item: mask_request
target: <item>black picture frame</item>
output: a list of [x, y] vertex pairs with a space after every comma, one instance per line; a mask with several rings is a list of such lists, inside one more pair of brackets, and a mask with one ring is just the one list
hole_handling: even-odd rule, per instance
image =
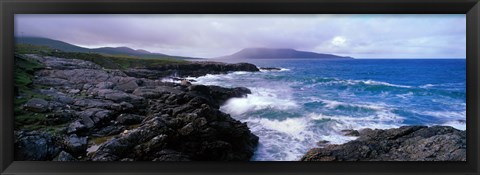
[[[0, 63], [1, 67], [0, 76], [1, 87], [0, 94], [0, 171], [2, 175], [21, 174], [190, 174], [464, 174], [479, 174], [479, 136], [479, 80], [480, 68], [478, 63], [480, 46], [480, 5], [479, 0], [243, 0], [115, 0], [0, 0], [1, 21], [0, 43], [1, 53]], [[467, 40], [466, 44], [467, 48], [466, 56], [467, 69], [467, 162], [461, 162], [56, 162], [14, 161], [13, 152], [13, 110], [14, 20], [14, 14], [196, 14], [194, 13], [215, 14], [306, 14], [314, 13], [321, 14], [466, 14]]]

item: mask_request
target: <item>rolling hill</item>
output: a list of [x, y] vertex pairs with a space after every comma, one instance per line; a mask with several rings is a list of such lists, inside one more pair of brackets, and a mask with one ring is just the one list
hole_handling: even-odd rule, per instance
[[201, 59], [199, 58], [186, 57], [180, 56], [176, 56], [168, 55], [160, 53], [153, 53], [145, 50], [139, 49], [136, 50], [128, 47], [104, 47], [89, 49], [91, 48], [85, 48], [61, 41], [47, 38], [35, 37], [16, 37], [16, 44], [28, 44], [45, 46], [49, 47], [53, 49], [57, 49], [66, 52], [94, 53], [114, 55], [120, 55], [135, 56], [145, 58], [164, 58], [187, 59]]

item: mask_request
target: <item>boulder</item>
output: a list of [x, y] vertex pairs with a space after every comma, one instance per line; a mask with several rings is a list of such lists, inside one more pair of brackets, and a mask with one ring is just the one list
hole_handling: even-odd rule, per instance
[[47, 160], [51, 160], [60, 152], [60, 148], [56, 141], [59, 139], [47, 133], [42, 132], [38, 131], [34, 131], [28, 132], [20, 131], [15, 133], [14, 152], [14, 156], [15, 160], [22, 161], [30, 161]]
[[385, 130], [371, 129], [359, 130], [359, 139], [340, 145], [328, 145], [323, 148], [314, 148], [308, 151], [301, 159], [303, 161], [466, 161], [466, 132], [447, 126], [435, 126], [431, 127], [421, 126], [403, 126], [403, 127]]
[[52, 160], [55, 161], [64, 161], [62, 162], [69, 161], [77, 161], [77, 159], [75, 158], [70, 154], [64, 151], [62, 151]]
[[121, 78], [118, 83], [114, 88], [116, 90], [124, 91], [125, 92], [130, 93], [132, 92], [139, 87], [138, 82], [141, 81], [137, 79], [132, 77], [123, 77], [125, 78]]
[[24, 106], [24, 110], [25, 109], [29, 111], [41, 113], [49, 111], [48, 110], [49, 104], [46, 100], [38, 98], [32, 98], [34, 99], [30, 99]]
[[78, 116], [82, 119], [82, 123], [88, 128], [90, 128], [100, 126], [106, 122], [110, 121], [111, 120], [113, 115], [112, 116], [113, 112], [109, 110], [98, 108], [91, 108], [77, 113]]
[[87, 137], [79, 137], [75, 134], [73, 134], [65, 138], [65, 143], [64, 143], [67, 150], [77, 156], [81, 156], [85, 154], [87, 149]]

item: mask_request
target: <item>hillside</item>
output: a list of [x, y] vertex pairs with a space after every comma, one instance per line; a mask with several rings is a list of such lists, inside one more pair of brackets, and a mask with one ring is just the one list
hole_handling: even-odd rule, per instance
[[331, 54], [327, 54], [311, 52], [303, 51], [299, 51], [292, 49], [270, 48], [245, 48], [231, 55], [220, 57], [217, 58], [222, 59], [244, 59], [267, 58], [310, 58], [333, 59], [354, 59], [351, 57], [347, 57], [339, 56]]
[[113, 55], [120, 55], [133, 56], [145, 58], [163, 58], [186, 59], [200, 59], [198, 58], [176, 56], [168, 55], [160, 53], [153, 53], [145, 50], [139, 49], [136, 50], [128, 47], [107, 47], [93, 48], [93, 49], [81, 47], [65, 42], [46, 38], [34, 37], [16, 37], [16, 44], [28, 44], [35, 45], [46, 46], [53, 49], [57, 49], [66, 52], [92, 53], [106, 54]]

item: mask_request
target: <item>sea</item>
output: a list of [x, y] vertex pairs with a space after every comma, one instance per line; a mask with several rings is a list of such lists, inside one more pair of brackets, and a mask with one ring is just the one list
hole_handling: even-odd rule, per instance
[[311, 148], [319, 147], [318, 143], [327, 141], [331, 144], [342, 144], [357, 138], [352, 136], [344, 136], [342, 130], [370, 128], [375, 129], [383, 129], [394, 128], [407, 125], [447, 125], [462, 130], [466, 129], [466, 59], [363, 59], [341, 60], [289, 59], [251, 59], [241, 61], [237, 60], [228, 62], [246, 62], [254, 64], [260, 67], [276, 67], [282, 70], [262, 70], [258, 72], [233, 72], [221, 75], [210, 75], [194, 78], [194, 84], [216, 85], [224, 87], [247, 87], [253, 92], [242, 98], [234, 98], [227, 101], [220, 109], [239, 121], [246, 122], [251, 131], [259, 137], [259, 145], [252, 159], [254, 161], [293, 161], [298, 160]]

